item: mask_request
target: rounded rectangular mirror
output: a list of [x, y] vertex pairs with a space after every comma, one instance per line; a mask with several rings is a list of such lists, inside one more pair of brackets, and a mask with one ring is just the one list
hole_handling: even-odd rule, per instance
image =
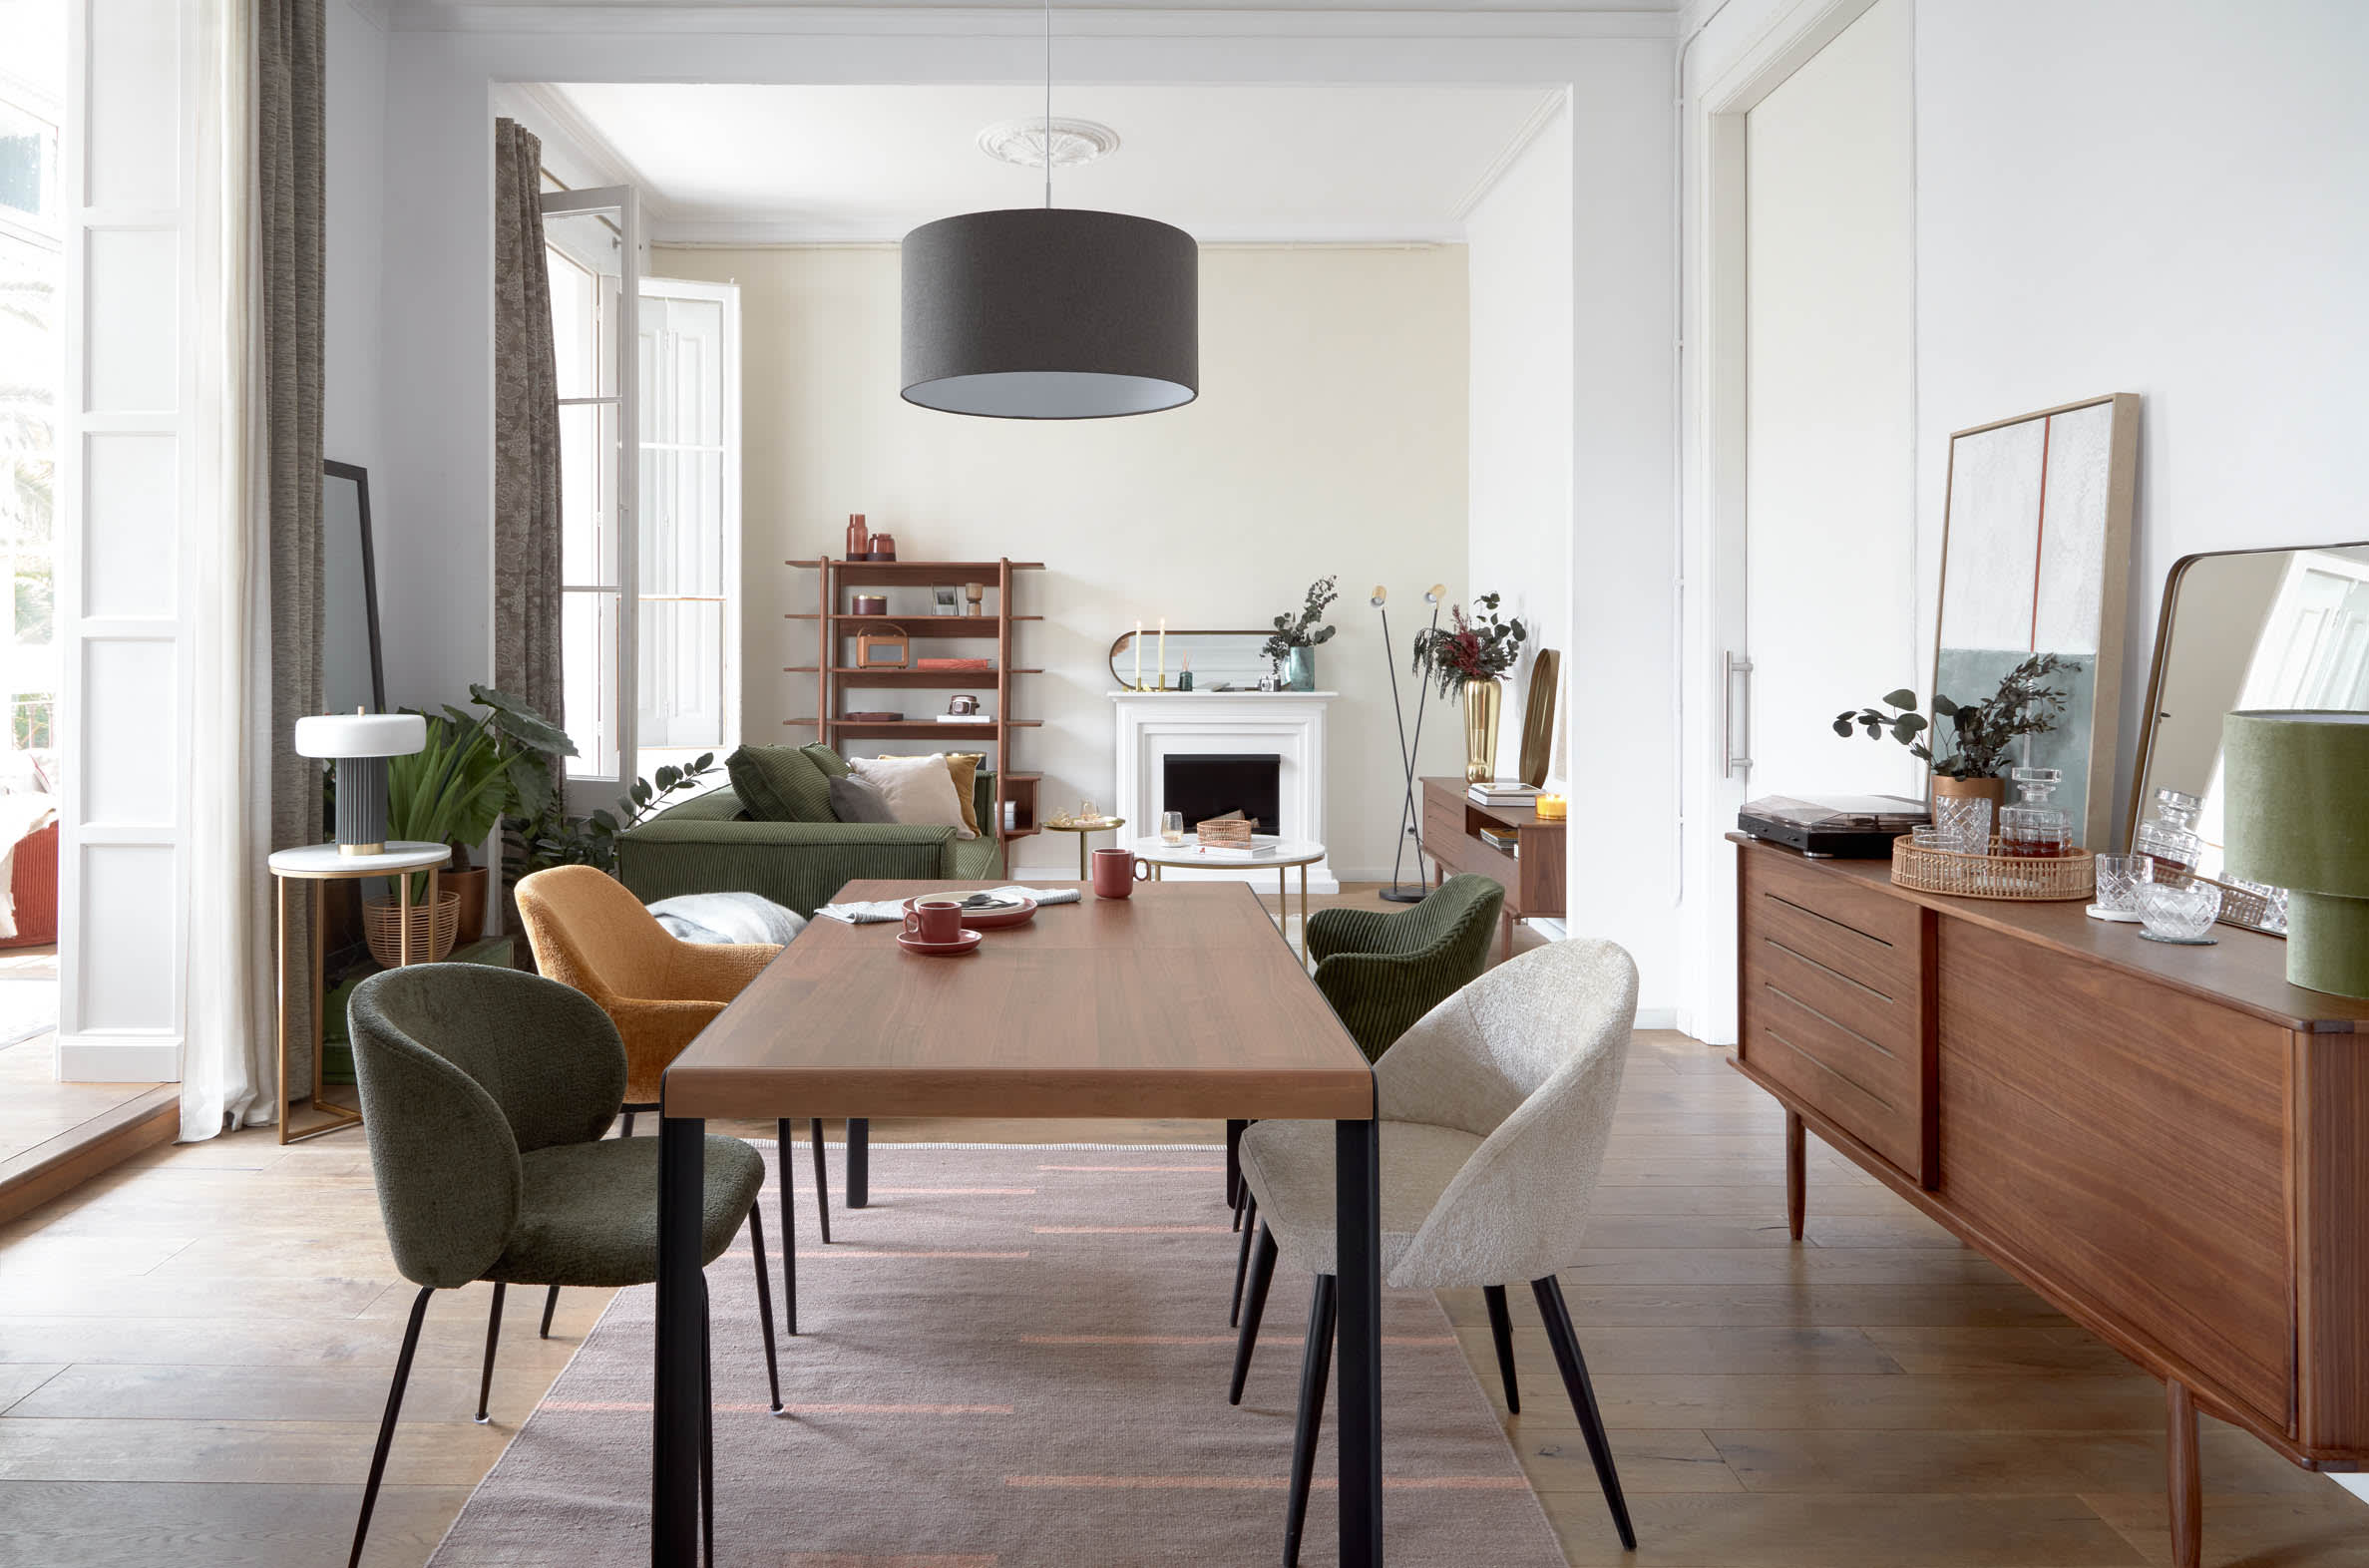
[[[1194, 691], [1258, 691], [1260, 678], [1270, 672], [1271, 664], [1262, 651], [1273, 630], [1244, 630], [1170, 629], [1165, 633], [1167, 690], [1178, 689], [1180, 671], [1190, 668]], [[1158, 673], [1162, 633], [1153, 628], [1122, 633], [1111, 645], [1108, 660], [1115, 688], [1128, 690], [1134, 682], [1139, 644], [1142, 681], [1152, 688]]]

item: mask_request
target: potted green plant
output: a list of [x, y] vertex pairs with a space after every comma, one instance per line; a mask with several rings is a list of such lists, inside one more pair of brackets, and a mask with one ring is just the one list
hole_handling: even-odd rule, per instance
[[1325, 609], [1337, 596], [1337, 578], [1328, 576], [1313, 583], [1307, 591], [1304, 605], [1297, 617], [1286, 614], [1274, 617], [1275, 630], [1263, 645], [1263, 653], [1278, 666], [1284, 689], [1304, 691], [1315, 690], [1313, 649], [1335, 636], [1336, 627], [1322, 622]]
[[583, 864], [613, 874], [616, 838], [662, 806], [669, 797], [716, 771], [714, 753], [703, 752], [685, 766], [660, 765], [649, 778], [636, 777], [611, 810], [596, 808], [582, 818], [569, 814], [560, 791], [549, 792], [539, 808], [506, 818], [505, 882], [512, 885], [528, 874], [553, 866]]
[[1870, 707], [1838, 714], [1831, 725], [1836, 735], [1848, 738], [1856, 728], [1874, 740], [1888, 735], [1930, 766], [1935, 796], [1988, 798], [1995, 812], [2005, 799], [2006, 774], [2013, 765], [2012, 744], [2022, 736], [2052, 732], [2068, 692], [2045, 683], [2068, 666], [2054, 653], [2036, 653], [2017, 664], [2003, 679], [1997, 691], [1984, 701], [1962, 704], [1937, 691], [1932, 704], [1933, 715], [1950, 723], [1950, 743], [1938, 757], [1930, 741], [1940, 736], [1937, 727], [1916, 709], [1916, 692], [1903, 687], [1881, 699], [1887, 709]]
[[1441, 695], [1462, 694], [1468, 783], [1493, 778], [1504, 675], [1514, 667], [1528, 631], [1519, 617], [1507, 621], [1497, 614], [1502, 595], [1493, 592], [1475, 597], [1472, 608], [1487, 611], [1486, 619], [1468, 618], [1462, 605], [1451, 605], [1450, 626], [1421, 630], [1414, 638], [1413, 672], [1427, 679], [1435, 679]]

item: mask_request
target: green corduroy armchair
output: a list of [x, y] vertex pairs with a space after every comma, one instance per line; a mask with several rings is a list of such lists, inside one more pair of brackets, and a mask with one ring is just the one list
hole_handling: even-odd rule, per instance
[[[990, 831], [965, 841], [949, 826], [751, 820], [736, 792], [726, 787], [662, 812], [617, 838], [617, 878], [645, 904], [681, 894], [750, 891], [808, 917], [851, 879], [988, 879], [1005, 875], [1000, 836]], [[975, 782], [975, 808], [983, 825], [991, 819], [994, 777], [983, 770]]]
[[1376, 1058], [1430, 1009], [1482, 974], [1503, 906], [1504, 889], [1490, 878], [1458, 874], [1405, 912], [1326, 908], [1310, 918], [1306, 935], [1317, 985], [1369, 1059]]
[[[429, 1300], [437, 1291], [489, 1280], [495, 1286], [477, 1419], [484, 1422], [506, 1285], [616, 1287], [650, 1283], [657, 1276], [657, 1139], [603, 1139], [625, 1092], [626, 1058], [620, 1035], [595, 1001], [555, 980], [485, 966], [437, 963], [382, 972], [360, 982], [349, 1001], [349, 1028], [380, 1209], [397, 1269], [420, 1289], [410, 1311], [356, 1526], [348, 1568], [360, 1560]], [[744, 1220], [749, 1227], [773, 1408], [781, 1410], [770, 1298], [757, 1197], [765, 1176], [761, 1155], [739, 1139], [710, 1135], [705, 1142], [700, 1259], [710, 1263], [724, 1252]]]

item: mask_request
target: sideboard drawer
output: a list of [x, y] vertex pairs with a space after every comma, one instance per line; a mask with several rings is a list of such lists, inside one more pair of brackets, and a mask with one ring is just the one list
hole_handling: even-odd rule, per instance
[[1924, 929], [1919, 910], [1771, 852], [1746, 852], [1743, 867], [1740, 943], [1741, 1058], [1924, 1187], [1937, 1183], [1927, 1033], [1923, 1026]]

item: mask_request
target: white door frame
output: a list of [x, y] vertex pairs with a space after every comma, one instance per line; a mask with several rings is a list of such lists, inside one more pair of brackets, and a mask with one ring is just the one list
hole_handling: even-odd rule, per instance
[[1684, 430], [1688, 431], [1680, 543], [1689, 585], [1684, 620], [1687, 732], [1682, 738], [1686, 836], [1681, 1029], [1702, 1040], [1731, 1044], [1737, 1036], [1735, 851], [1724, 839], [1750, 790], [1750, 765], [1730, 767], [1731, 757], [1750, 757], [1749, 675], [1730, 677], [1729, 657], [1745, 658], [1750, 648], [1746, 456], [1749, 436], [1746, 116], [1874, 5], [1878, 0], [1790, 0], [1755, 36], [1720, 64], [1704, 89], [1686, 102], [1681, 207], [1689, 232], [1679, 260], [1694, 282], [1682, 292]]

